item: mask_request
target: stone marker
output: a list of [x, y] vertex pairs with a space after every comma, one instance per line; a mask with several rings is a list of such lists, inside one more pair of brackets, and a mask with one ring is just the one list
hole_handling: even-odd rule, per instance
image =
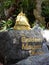
[[[33, 37], [35, 37], [35, 40], [32, 41], [30, 40], [29, 45], [32, 45], [32, 49], [33, 49], [32, 51], [34, 50], [35, 51], [35, 46], [36, 48], [39, 46], [36, 46], [36, 45], [38, 45], [38, 43], [36, 42], [36, 38], [38, 38], [38, 36], [39, 36], [39, 40], [37, 39], [37, 41], [39, 41], [40, 43], [39, 43], [39, 45], [41, 45], [38, 49], [41, 48], [42, 44], [43, 44], [42, 41], [43, 41], [43, 38], [42, 35], [36, 35], [36, 34], [34, 34], [34, 32], [30, 30], [30, 31], [27, 31], [26, 30], [24, 31], [22, 30], [22, 31], [18, 31], [18, 30], [16, 31], [15, 30], [11, 30], [6, 32], [2, 32], [2, 33], [0, 33], [0, 51], [4, 55], [5, 58], [8, 62], [11, 62], [13, 60], [13, 62], [16, 62], [22, 59], [27, 58], [30, 55], [30, 51], [26, 49], [25, 51], [22, 47], [23, 46], [23, 40], [20, 39], [23, 38], [24, 35], [26, 39], [25, 40], [28, 39], [29, 40], [29, 38], [32, 38], [33, 39]], [[40, 39], [42, 39], [42, 41], [40, 42]], [[26, 44], [29, 43], [26, 41]], [[34, 46], [34, 49], [33, 49], [33, 46]], [[34, 55], [34, 53], [32, 55]], [[35, 35], [35, 36], [34, 36]], [[36, 36], [36, 37], [35, 36]], [[36, 42], [36, 43], [35, 42]], [[29, 48], [29, 47], [28, 47]], [[30, 49], [31, 50], [31, 49]]]
[[43, 44], [43, 39], [44, 41], [43, 37], [39, 31], [37, 27], [37, 30], [33, 29], [35, 30], [10, 30], [6, 32], [2, 32], [2, 34], [0, 31], [0, 52], [4, 55], [6, 63], [11, 64], [16, 63], [21, 60], [24, 59], [26, 59], [28, 56], [33, 55], [38, 55], [46, 53], [42, 50], [41, 51]]

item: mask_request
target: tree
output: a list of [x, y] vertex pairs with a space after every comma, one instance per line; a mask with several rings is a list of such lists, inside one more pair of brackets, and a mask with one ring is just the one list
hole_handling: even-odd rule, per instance
[[35, 0], [36, 2], [36, 9], [34, 10], [34, 14], [37, 21], [38, 19], [38, 22], [42, 23], [44, 25], [45, 24], [44, 19], [41, 15], [41, 8], [42, 0]]

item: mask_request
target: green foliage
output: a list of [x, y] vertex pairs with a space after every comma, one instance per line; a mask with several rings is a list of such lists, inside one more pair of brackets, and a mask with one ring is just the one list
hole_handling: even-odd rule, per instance
[[[43, 24], [39, 23], [39, 26], [43, 29], [45, 29], [45, 26]], [[37, 24], [34, 20], [34, 24], [33, 22], [32, 27], [33, 27]]]
[[8, 9], [9, 7], [15, 3], [15, 0], [1, 0], [0, 5], [0, 17], [1, 15], [2, 19], [5, 19], [5, 16], [4, 9]]
[[48, 28], [47, 25], [49, 21], [49, 0], [44, 0], [42, 4], [42, 13], [41, 13], [44, 18], [45, 16], [45, 27]]
[[3, 17], [4, 15], [4, 9], [3, 2], [2, 1], [4, 0], [1, 0], [0, 5], [0, 17]]
[[32, 24], [35, 19], [34, 15], [33, 14], [33, 9], [34, 9], [36, 4], [34, 0], [21, 0], [17, 3], [15, 3], [15, 0], [1, 0], [0, 13], [0, 14], [4, 20], [5, 18], [5, 14], [4, 9], [7, 9], [11, 7], [11, 5], [16, 4], [17, 5], [16, 9], [13, 14], [12, 16], [16, 16], [22, 11], [25, 13], [29, 20], [30, 25], [32, 26]]
[[[5, 30], [7, 29], [8, 31], [11, 27], [13, 25], [13, 21], [11, 19], [8, 19], [7, 21], [2, 20], [0, 23], [1, 30], [5, 28]], [[5, 27], [6, 27], [6, 28]]]
[[33, 0], [20, 0], [22, 1], [20, 7], [21, 7], [21, 11], [22, 9], [24, 13], [25, 13], [29, 20], [29, 22], [32, 28], [32, 24], [35, 19], [34, 15], [33, 14], [33, 10], [34, 10], [36, 6], [36, 2]]
[[3, 1], [4, 8], [8, 8], [13, 4], [15, 3], [15, 0], [4, 0], [4, 3]]
[[34, 0], [21, 0], [21, 2], [20, 6], [23, 10], [24, 11], [28, 10], [33, 9], [35, 8], [35, 4]]
[[43, 0], [42, 7], [42, 16], [47, 17], [49, 17], [49, 0], [45, 0], [44, 2]]
[[9, 1], [6, 1], [2, 4], [4, 4], [4, 8], [9, 8], [11, 4], [11, 1], [7, 0]]

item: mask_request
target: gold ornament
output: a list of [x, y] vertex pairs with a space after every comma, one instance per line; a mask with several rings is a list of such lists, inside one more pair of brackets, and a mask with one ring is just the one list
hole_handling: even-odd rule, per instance
[[20, 12], [17, 17], [16, 20], [16, 22], [14, 28], [16, 30], [30, 30], [31, 29], [29, 23], [28, 24], [28, 19], [27, 18], [23, 12]]

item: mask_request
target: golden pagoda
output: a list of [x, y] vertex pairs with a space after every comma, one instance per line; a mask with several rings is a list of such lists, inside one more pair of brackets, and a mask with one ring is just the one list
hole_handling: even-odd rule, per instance
[[31, 29], [29, 23], [28, 24], [28, 19], [27, 18], [23, 12], [20, 12], [17, 17], [16, 20], [16, 22], [14, 28], [16, 30], [30, 30]]

